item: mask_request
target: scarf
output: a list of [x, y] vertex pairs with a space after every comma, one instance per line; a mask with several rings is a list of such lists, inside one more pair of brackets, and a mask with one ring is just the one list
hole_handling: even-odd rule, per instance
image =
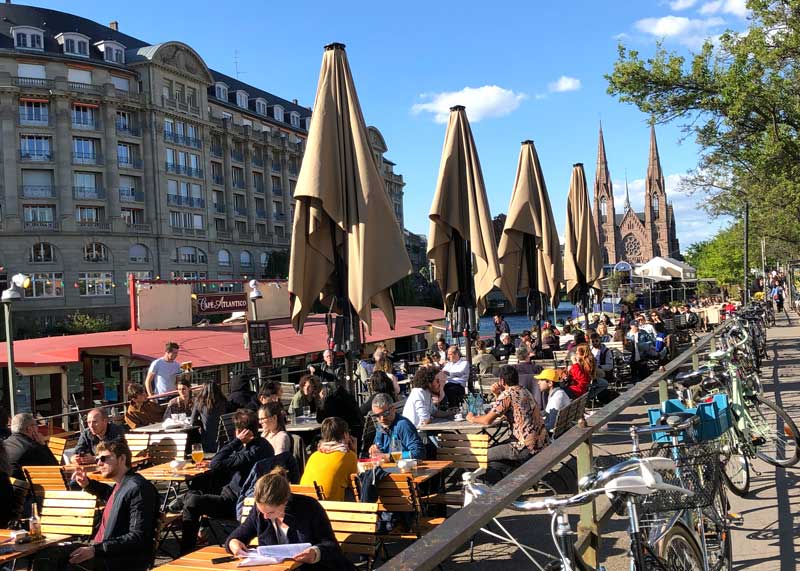
[[318, 443], [318, 451], [324, 453], [341, 452], [346, 453], [350, 450], [347, 444], [342, 442], [334, 441], [326, 441]]

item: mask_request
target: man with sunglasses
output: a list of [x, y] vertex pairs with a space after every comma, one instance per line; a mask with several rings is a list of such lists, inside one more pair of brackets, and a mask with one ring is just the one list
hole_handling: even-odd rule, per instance
[[50, 560], [54, 569], [81, 569], [99, 571], [121, 570], [132, 571], [145, 571], [152, 565], [154, 556], [154, 545], [159, 508], [158, 495], [154, 485], [130, 468], [131, 451], [124, 439], [98, 443], [96, 461], [99, 473], [113, 484], [107, 484], [91, 479], [80, 466], [75, 473], [75, 481], [84, 490], [106, 502], [92, 539], [85, 544], [74, 543], [55, 547], [43, 552], [42, 558]]
[[372, 416], [377, 422], [374, 444], [370, 448], [370, 455], [377, 453], [390, 454], [392, 440], [399, 442], [402, 450], [402, 458], [408, 458], [424, 460], [426, 456], [425, 447], [417, 430], [410, 420], [402, 416], [398, 415], [393, 402], [388, 395], [379, 392], [372, 401]]

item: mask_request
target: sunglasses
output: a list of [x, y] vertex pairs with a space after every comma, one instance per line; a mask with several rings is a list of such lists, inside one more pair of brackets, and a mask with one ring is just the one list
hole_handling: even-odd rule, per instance
[[377, 418], [387, 418], [392, 412], [391, 408], [381, 413], [373, 413], [373, 416]]
[[112, 455], [108, 454], [109, 455], [105, 455], [97, 456], [95, 459], [97, 464], [106, 464], [111, 457], [112, 459]]

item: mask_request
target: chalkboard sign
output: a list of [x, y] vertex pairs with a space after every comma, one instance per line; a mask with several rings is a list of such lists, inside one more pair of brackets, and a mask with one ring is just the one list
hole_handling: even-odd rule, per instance
[[269, 320], [249, 320], [247, 323], [247, 329], [249, 344], [250, 364], [254, 367], [271, 367], [272, 363], [272, 356], [269, 324]]

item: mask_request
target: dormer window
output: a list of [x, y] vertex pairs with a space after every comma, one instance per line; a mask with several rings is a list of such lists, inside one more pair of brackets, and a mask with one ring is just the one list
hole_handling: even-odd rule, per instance
[[64, 54], [69, 55], [87, 58], [89, 57], [89, 37], [76, 32], [58, 34], [55, 38], [59, 44], [63, 46], [63, 50]]
[[305, 130], [307, 130], [307, 132], [310, 128], [311, 118], [311, 116], [307, 116], [305, 119]]
[[273, 108], [273, 115], [275, 119], [275, 120], [283, 122], [284, 120], [284, 109], [279, 105], [275, 105]]
[[224, 101], [228, 101], [228, 86], [223, 83], [215, 83], [215, 94], [216, 98]]
[[116, 42], [105, 40], [95, 43], [95, 46], [102, 52], [105, 61], [120, 64], [125, 64], [124, 55], [125, 46]]
[[267, 115], [267, 102], [263, 99], [258, 98], [260, 99], [257, 99], [255, 104], [256, 108], [256, 112], [261, 115]]
[[18, 49], [43, 51], [43, 31], [37, 28], [26, 26], [15, 26], [10, 29], [14, 37], [14, 46]]
[[240, 90], [236, 92], [236, 101], [238, 106], [247, 109], [248, 107], [249, 95], [244, 91]]
[[290, 115], [290, 121], [291, 125], [295, 127], [299, 127], [300, 125], [300, 118], [299, 113], [295, 112], [291, 112]]

